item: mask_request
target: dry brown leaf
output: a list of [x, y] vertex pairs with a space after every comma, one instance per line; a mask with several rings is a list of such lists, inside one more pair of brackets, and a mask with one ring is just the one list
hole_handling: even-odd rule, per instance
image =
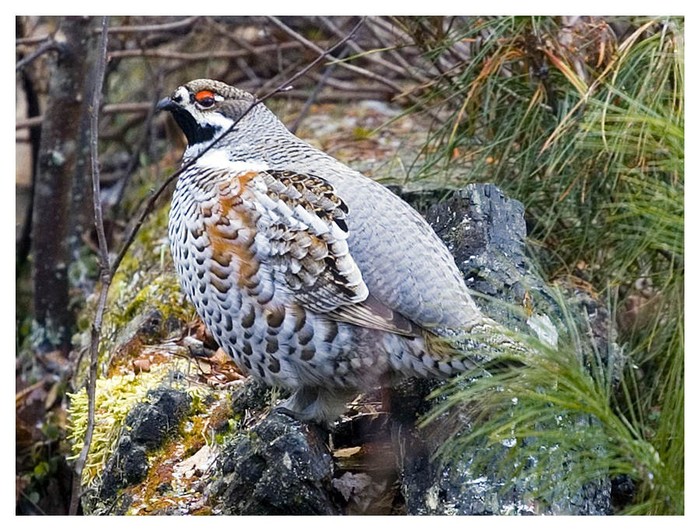
[[333, 456], [336, 458], [346, 458], [354, 455], [358, 453], [363, 449], [360, 445], [356, 447], [351, 447], [339, 449], [333, 452]]
[[205, 445], [195, 453], [195, 454], [183, 461], [175, 465], [174, 470], [175, 473], [183, 476], [188, 479], [194, 476], [201, 476], [210, 465], [213, 455], [213, 451], [210, 445]]

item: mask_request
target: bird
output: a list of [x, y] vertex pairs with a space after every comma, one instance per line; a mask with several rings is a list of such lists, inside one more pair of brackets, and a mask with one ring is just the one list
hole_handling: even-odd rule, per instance
[[252, 94], [217, 80], [197, 79], [186, 83], [158, 103], [156, 108], [170, 113], [188, 141], [171, 204], [168, 226], [170, 249], [181, 286], [212, 335], [243, 372], [292, 394], [279, 408], [300, 420], [330, 425], [344, 413], [349, 402], [363, 392], [407, 377], [446, 378], [480, 365], [487, 357], [477, 335], [497, 326], [478, 309], [448, 248], [421, 215], [389, 189], [292, 134], [267, 106]]

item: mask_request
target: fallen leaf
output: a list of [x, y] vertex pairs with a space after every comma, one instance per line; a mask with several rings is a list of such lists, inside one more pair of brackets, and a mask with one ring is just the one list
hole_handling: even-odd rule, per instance
[[208, 445], [203, 445], [195, 454], [174, 466], [174, 473], [184, 476], [184, 478], [188, 479], [194, 476], [201, 476], [209, 466], [213, 457], [212, 447]]
[[139, 358], [132, 362], [135, 374], [138, 374], [142, 372], [149, 372], [151, 364], [147, 358]]
[[346, 458], [354, 455], [360, 452], [362, 448], [359, 446], [351, 447], [335, 450], [332, 455], [336, 458]]

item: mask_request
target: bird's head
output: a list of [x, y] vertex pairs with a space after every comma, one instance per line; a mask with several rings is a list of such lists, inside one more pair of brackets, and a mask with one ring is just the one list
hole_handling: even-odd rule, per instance
[[171, 112], [174, 118], [186, 136], [190, 147], [205, 145], [227, 131], [257, 101], [253, 95], [219, 81], [206, 79], [197, 79], [179, 87], [170, 96], [163, 99], [157, 104], [157, 109]]

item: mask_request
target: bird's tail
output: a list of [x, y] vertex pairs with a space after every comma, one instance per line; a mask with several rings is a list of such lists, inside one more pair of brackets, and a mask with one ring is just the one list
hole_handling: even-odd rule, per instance
[[506, 366], [511, 367], [523, 363], [525, 357], [531, 352], [531, 348], [516, 334], [488, 318], [484, 318], [477, 323], [461, 330], [449, 329], [439, 329], [426, 333], [424, 337], [426, 349], [429, 357], [434, 360], [434, 367], [441, 375], [450, 376], [466, 371], [480, 369], [487, 371]]

